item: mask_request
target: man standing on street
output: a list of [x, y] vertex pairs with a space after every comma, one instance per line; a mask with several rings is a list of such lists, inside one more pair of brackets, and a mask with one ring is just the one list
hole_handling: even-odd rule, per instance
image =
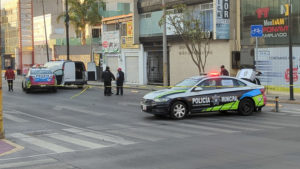
[[226, 70], [224, 64], [223, 66], [222, 64], [221, 69], [220, 75], [223, 76], [229, 76], [229, 74], [227, 70], [227, 68]]
[[117, 92], [116, 95], [123, 95], [123, 89], [124, 77], [124, 73], [121, 68], [116, 69], [118, 70], [116, 81], [117, 88]]
[[8, 91], [12, 91], [13, 93], [13, 80], [15, 80], [15, 74], [13, 70], [12, 71], [11, 67], [8, 67], [8, 70], [6, 70], [5, 75], [5, 80], [7, 80], [8, 84], [8, 89], [9, 87]]
[[112, 92], [112, 90], [111, 92], [112, 86], [111, 81], [114, 80], [115, 80], [115, 79], [114, 75], [110, 72], [110, 68], [107, 66], [105, 71], [104, 71], [102, 75], [102, 79], [104, 80], [104, 95], [107, 96], [111, 96]]

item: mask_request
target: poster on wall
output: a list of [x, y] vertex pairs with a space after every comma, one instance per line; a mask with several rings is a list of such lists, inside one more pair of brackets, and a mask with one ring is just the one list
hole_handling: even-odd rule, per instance
[[119, 53], [120, 51], [120, 35], [119, 31], [107, 31], [103, 33], [102, 38], [102, 49], [103, 53]]
[[[258, 56], [255, 57], [256, 69], [261, 72], [262, 72], [262, 75], [258, 78], [260, 79], [262, 84], [264, 85], [278, 87], [283, 87], [288, 88], [289, 86], [289, 79], [290, 81], [289, 72], [289, 48], [287, 47], [280, 47], [276, 48], [259, 48], [258, 51]], [[294, 47], [293, 50], [293, 76], [295, 87], [296, 88], [300, 88], [300, 78], [299, 80], [300, 72], [300, 47]]]
[[214, 0], [213, 2], [214, 8], [214, 39], [230, 39], [230, 0]]

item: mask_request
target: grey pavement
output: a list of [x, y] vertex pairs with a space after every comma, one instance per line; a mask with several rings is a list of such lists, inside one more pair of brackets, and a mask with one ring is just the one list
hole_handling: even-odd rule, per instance
[[116, 96], [104, 97], [102, 86], [93, 86], [79, 96], [82, 90], [71, 88], [59, 89], [57, 93], [37, 92], [26, 94], [22, 92], [20, 82], [15, 82], [15, 92], [8, 92], [4, 81], [3, 86], [4, 122], [7, 139], [23, 147], [23, 150], [0, 157], [0, 169], [6, 168], [35, 169], [116, 169], [255, 169], [299, 169], [300, 147], [299, 148], [300, 138], [299, 132], [300, 126], [300, 115], [294, 112], [299, 112], [300, 106], [296, 104], [281, 104], [281, 113], [272, 112], [273, 106], [266, 106], [262, 112], [248, 117], [239, 116], [234, 113], [223, 115], [212, 113], [197, 115], [178, 121], [171, 120], [164, 118], [157, 118], [140, 111], [139, 102], [143, 95], [150, 91], [125, 88], [124, 96]]

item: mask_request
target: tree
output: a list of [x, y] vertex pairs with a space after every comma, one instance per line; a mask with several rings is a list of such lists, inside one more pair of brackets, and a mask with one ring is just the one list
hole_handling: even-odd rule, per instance
[[186, 5], [182, 4], [174, 6], [172, 10], [167, 10], [166, 14], [160, 19], [159, 25], [162, 25], [165, 21], [167, 25], [167, 29], [174, 32], [174, 34], [180, 37], [185, 45], [190, 55], [193, 62], [197, 67], [200, 75], [205, 72], [205, 68], [210, 50], [210, 43], [211, 39], [210, 36], [210, 32], [205, 29], [206, 24], [203, 20], [205, 14], [197, 12], [198, 11], [189, 10]]
[[[101, 23], [102, 16], [99, 13], [99, 4], [103, 7], [105, 5], [102, 0], [68, 0], [69, 4], [70, 4], [69, 13], [69, 19], [71, 24], [74, 28], [77, 35], [81, 34], [81, 43], [82, 45], [86, 45], [86, 25], [93, 26]], [[57, 17], [57, 22], [58, 22], [62, 19], [60, 18], [65, 18], [66, 13], [65, 12], [63, 13]]]

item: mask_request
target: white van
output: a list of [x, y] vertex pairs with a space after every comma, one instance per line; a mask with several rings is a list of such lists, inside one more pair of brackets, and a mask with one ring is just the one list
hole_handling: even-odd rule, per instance
[[52, 61], [48, 62], [43, 66], [49, 69], [55, 74], [57, 81], [57, 85], [78, 85], [79, 88], [83, 88], [81, 87], [85, 84], [87, 84], [87, 75], [84, 63], [79, 61]]

